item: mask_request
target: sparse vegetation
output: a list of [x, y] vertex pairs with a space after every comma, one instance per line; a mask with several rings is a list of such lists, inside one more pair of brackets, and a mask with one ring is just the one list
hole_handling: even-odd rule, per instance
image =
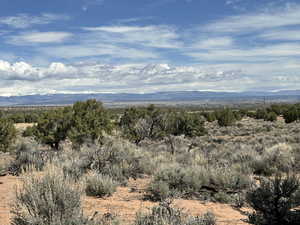
[[[113, 111], [105, 109], [102, 104], [94, 100], [79, 102], [70, 107], [59, 108], [37, 113], [36, 124], [32, 124], [22, 133], [16, 131], [9, 117], [17, 121], [17, 115], [2, 113], [0, 123], [9, 135], [4, 136], [5, 132], [0, 133], [1, 139], [1, 151], [9, 151], [5, 155], [10, 157], [9, 163], [0, 162], [0, 175], [9, 173], [16, 176], [35, 171], [24, 184], [24, 190], [17, 191], [17, 200], [12, 225], [22, 225], [45, 224], [79, 224], [118, 224], [116, 218], [112, 216], [89, 219], [82, 211], [81, 204], [77, 205], [69, 199], [65, 200], [71, 196], [78, 200], [84, 195], [100, 198], [113, 196], [116, 191], [123, 188], [135, 179], [147, 180], [142, 189], [130, 187], [133, 192], [139, 192], [143, 199], [161, 203], [150, 211], [137, 214], [135, 224], [183, 224], [187, 225], [216, 224], [215, 218], [209, 213], [203, 216], [193, 217], [164, 203], [174, 199], [218, 202], [224, 204], [231, 204], [237, 208], [252, 207], [255, 212], [248, 217], [250, 222], [257, 225], [282, 224], [293, 224], [299, 218], [299, 214], [295, 209], [299, 204], [300, 195], [298, 178], [286, 174], [299, 174], [300, 142], [298, 116], [299, 105], [274, 105], [258, 109], [225, 109], [190, 111], [183, 109], [171, 109], [152, 106]], [[53, 174], [48, 168], [55, 168], [56, 178]], [[59, 210], [63, 211], [63, 207], [69, 208], [59, 214]], [[74, 212], [76, 216], [67, 216]], [[53, 200], [49, 193], [58, 200]]]

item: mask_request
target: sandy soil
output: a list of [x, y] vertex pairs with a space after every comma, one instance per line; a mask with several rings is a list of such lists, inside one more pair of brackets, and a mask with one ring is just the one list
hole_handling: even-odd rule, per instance
[[[159, 204], [149, 201], [143, 200], [144, 190], [148, 183], [150, 179], [140, 179], [136, 180], [130, 180], [127, 187], [119, 187], [117, 191], [113, 196], [103, 199], [98, 199], [90, 197], [86, 197], [84, 200], [84, 209], [87, 215], [91, 215], [95, 212], [104, 213], [108, 212], [114, 214], [118, 214], [121, 218], [124, 224], [128, 224], [132, 223], [137, 212], [147, 210], [153, 206]], [[248, 218], [240, 212], [234, 209], [230, 206], [225, 204], [215, 203], [204, 203], [196, 200], [192, 200], [176, 199], [173, 203], [173, 207], [182, 208], [186, 212], [190, 214], [195, 216], [203, 214], [209, 211], [215, 214], [218, 220], [218, 225], [244, 225], [248, 223], [241, 221]]]
[[17, 123], [16, 122], [15, 127], [18, 131], [24, 131], [27, 127], [31, 127], [35, 125], [34, 123]]
[[[102, 214], [107, 212], [119, 215], [123, 222], [122, 224], [128, 224], [132, 223], [137, 212], [147, 210], [158, 203], [143, 200], [143, 191], [149, 180], [147, 179], [140, 179], [136, 180], [130, 180], [130, 181], [127, 187], [119, 187], [116, 193], [110, 197], [101, 199], [92, 197], [84, 197], [83, 204], [84, 212], [90, 216], [97, 212]], [[213, 212], [217, 217], [218, 221], [218, 225], [243, 225], [248, 224], [241, 220], [246, 218], [246, 216], [241, 214], [240, 212], [225, 204], [213, 203], [202, 203], [196, 200], [190, 200], [178, 199], [173, 202], [174, 207], [183, 208], [186, 212], [196, 216], [204, 213], [208, 211]], [[11, 214], [10, 215], [11, 204], [13, 203], [15, 190], [16, 185], [20, 183], [20, 178], [11, 176], [7, 176], [3, 177], [0, 177], [0, 225], [9, 225]]]
[[3, 176], [5, 177], [0, 177], [0, 224], [3, 225], [9, 225], [10, 218], [11, 216], [10, 212], [11, 208], [11, 204], [15, 201], [14, 200], [15, 189], [20, 180], [18, 177], [8, 176]]

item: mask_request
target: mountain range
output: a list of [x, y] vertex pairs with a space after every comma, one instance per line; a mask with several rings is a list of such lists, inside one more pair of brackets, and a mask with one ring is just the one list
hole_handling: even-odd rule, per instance
[[220, 92], [198, 91], [188, 91], [166, 92], [147, 93], [143, 94], [131, 93], [106, 93], [84, 94], [57, 94], [37, 95], [15, 96], [6, 97], [0, 96], [0, 106], [25, 106], [48, 105], [66, 105], [71, 104], [77, 101], [83, 101], [89, 99], [97, 99], [107, 105], [119, 105], [148, 103], [181, 104], [187, 104], [192, 102], [195, 104], [207, 104], [246, 103], [278, 102], [300, 102], [300, 90], [288, 90], [290, 91], [266, 92]]

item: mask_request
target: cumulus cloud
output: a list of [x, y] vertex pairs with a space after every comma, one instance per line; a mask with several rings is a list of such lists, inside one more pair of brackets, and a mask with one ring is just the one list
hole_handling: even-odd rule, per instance
[[[146, 92], [157, 91], [159, 87], [165, 90], [180, 90], [190, 88], [197, 89], [213, 87], [218, 83], [222, 83], [236, 80], [243, 79], [241, 71], [237, 71], [231, 70], [223, 71], [212, 68], [208, 68], [192, 66], [171, 66], [167, 64], [126, 64], [120, 65], [98, 64], [81, 64], [67, 65], [58, 62], [53, 63], [46, 67], [36, 67], [24, 62], [17, 62], [12, 64], [5, 61], [0, 61], [0, 67], [1, 81], [6, 86], [8, 82], [13, 88], [17, 85], [23, 84], [22, 88], [17, 90], [22, 94], [43, 93], [47, 91], [53, 93], [68, 93], [73, 92], [82, 93], [88, 90], [91, 92], [142, 92]], [[6, 89], [2, 90], [2, 85], [0, 85], [1, 89], [0, 95], [8, 95], [13, 94]], [[31, 92], [28, 92], [28, 87], [32, 87]]]
[[68, 20], [70, 16], [54, 14], [45, 13], [38, 16], [34, 16], [27, 14], [19, 14], [15, 16], [4, 17], [0, 17], [0, 25], [4, 25], [15, 28], [22, 29], [28, 28], [33, 26], [34, 25], [42, 25], [51, 23], [55, 21], [62, 20]]
[[[296, 61], [290, 61], [283, 63], [250, 64], [246, 67], [242, 64], [225, 64], [182, 66], [174, 66], [167, 64], [121, 64], [117, 65], [94, 63], [81, 63], [69, 65], [60, 62], [52, 63], [44, 67], [37, 67], [24, 62], [11, 63], [4, 61], [0, 61], [0, 95], [15, 95], [57, 93], [94, 93], [109, 92], [113, 93], [128, 92], [134, 93], [141, 92], [170, 91], [195, 90], [228, 91], [243, 91], [264, 88], [268, 85], [268, 90], [274, 90], [274, 88], [289, 89], [297, 89], [300, 78], [300, 64]], [[260, 76], [263, 74], [268, 74], [268, 76]]]

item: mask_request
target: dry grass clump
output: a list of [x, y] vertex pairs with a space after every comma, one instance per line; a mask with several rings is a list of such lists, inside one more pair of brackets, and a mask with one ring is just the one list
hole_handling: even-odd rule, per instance
[[178, 164], [163, 165], [154, 176], [154, 177], [148, 188], [150, 198], [154, 200], [160, 200], [175, 196], [179, 196], [187, 198], [193, 198], [215, 200], [221, 200], [220, 195], [222, 194], [227, 196], [228, 202], [230, 202], [231, 195], [242, 192], [251, 186], [253, 180], [248, 176], [243, 174], [230, 168], [215, 168], [207, 166], [191, 166], [183, 167]]
[[87, 175], [85, 181], [85, 191], [88, 196], [103, 197], [107, 196], [111, 196], [116, 190], [117, 184], [111, 177], [106, 175], [100, 174], [96, 172], [92, 172], [88, 174]]
[[184, 213], [182, 209], [178, 209], [171, 207], [170, 202], [162, 202], [157, 206], [153, 207], [150, 212], [146, 213], [138, 213], [134, 225], [164, 225], [168, 224], [177, 225], [215, 225], [216, 223], [215, 215], [209, 212], [201, 216], [197, 216], [197, 217], [190, 216], [185, 213]]

